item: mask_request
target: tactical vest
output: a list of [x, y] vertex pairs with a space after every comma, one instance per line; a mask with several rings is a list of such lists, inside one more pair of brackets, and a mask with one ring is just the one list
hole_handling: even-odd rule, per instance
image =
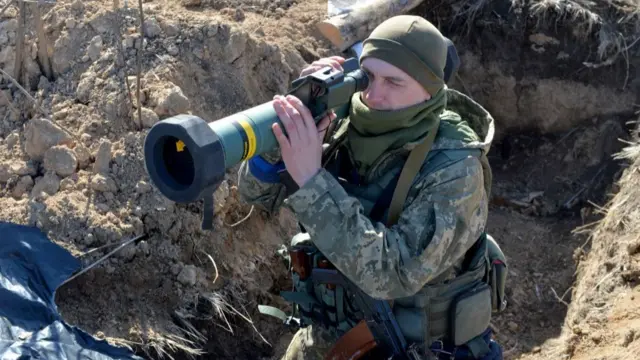
[[[440, 341], [468, 346], [471, 351], [482, 352], [482, 334], [488, 327], [492, 312], [502, 311], [506, 305], [504, 290], [506, 278], [506, 260], [497, 243], [488, 234], [483, 234], [465, 256], [460, 265], [461, 270], [458, 276], [452, 279], [436, 279], [411, 296], [394, 300], [392, 306], [395, 317], [408, 343], [418, 343], [428, 359], [429, 354], [427, 350], [432, 343]], [[280, 253], [287, 259], [293, 282], [293, 290], [280, 293], [287, 301], [294, 303], [294, 311], [299, 317], [299, 325], [303, 327], [312, 324], [323, 326], [335, 331], [336, 338], [342, 335], [358, 324], [363, 317], [343, 288], [324, 284], [314, 285], [306, 276], [307, 270], [294, 268], [292, 264], [296, 262], [291, 256], [297, 256], [303, 252], [312, 268], [332, 266], [314, 246], [305, 232], [301, 232], [292, 239], [290, 248]], [[390, 198], [404, 164], [397, 152], [391, 152], [375, 166], [380, 168], [374, 182], [358, 183], [356, 173], [348, 173], [353, 167], [349, 162], [350, 157], [341, 138], [337, 140], [330, 150], [324, 167], [337, 178], [347, 193], [359, 199], [364, 209], [364, 214], [374, 221], [384, 221], [388, 213]], [[429, 152], [424, 169], [417, 176], [423, 176], [471, 155], [480, 156], [480, 150], [469, 149], [434, 151]], [[274, 315], [272, 311], [263, 307], [263, 312]], [[407, 198], [415, 194], [410, 191]]]

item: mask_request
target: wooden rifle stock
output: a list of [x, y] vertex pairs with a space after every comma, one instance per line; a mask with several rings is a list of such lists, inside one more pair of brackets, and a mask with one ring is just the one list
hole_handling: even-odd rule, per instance
[[361, 358], [377, 346], [377, 344], [365, 321], [364, 320], [359, 322], [356, 326], [342, 336], [338, 340], [326, 355], [325, 360], [356, 360]]

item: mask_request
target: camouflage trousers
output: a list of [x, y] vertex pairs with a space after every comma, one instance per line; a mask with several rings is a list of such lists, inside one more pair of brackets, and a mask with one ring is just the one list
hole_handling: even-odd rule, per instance
[[325, 356], [337, 340], [337, 337], [326, 329], [321, 326], [317, 326], [309, 325], [309, 326], [299, 329], [294, 336], [281, 360], [323, 360]]

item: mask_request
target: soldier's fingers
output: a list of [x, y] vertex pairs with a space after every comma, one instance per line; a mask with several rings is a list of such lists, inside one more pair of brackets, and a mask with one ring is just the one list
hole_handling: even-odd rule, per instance
[[323, 58], [312, 63], [312, 65], [317, 66], [326, 67], [324, 66], [332, 67], [337, 70], [342, 71], [342, 67], [339, 61], [329, 58]]
[[322, 67], [314, 66], [309, 66], [302, 70], [300, 74], [300, 77], [308, 75], [320, 69]]
[[272, 129], [281, 149], [281, 151], [288, 151], [291, 147], [290, 143], [288, 139], [284, 134], [282, 130], [282, 129], [278, 123], [275, 123], [272, 125]]
[[342, 64], [347, 60], [343, 57], [339, 56], [331, 56], [330, 59], [336, 60], [338, 63]]
[[298, 146], [302, 145], [308, 141], [308, 132], [306, 123], [303, 118], [300, 112], [292, 103], [292, 100], [290, 96], [286, 96], [288, 97], [282, 99], [282, 103], [285, 110], [294, 125], [295, 123], [295, 134], [290, 134], [289, 138], [294, 149], [298, 147]]
[[295, 147], [297, 141], [298, 136], [299, 138], [297, 127], [299, 126], [291, 117], [288, 111], [286, 110], [284, 102], [282, 97], [278, 95], [274, 99], [274, 108], [287, 134], [289, 143], [290, 145]]
[[302, 121], [305, 125], [305, 129], [299, 129], [302, 131], [306, 131], [307, 139], [315, 139], [317, 132], [317, 127], [315, 123], [312, 115], [310, 111], [297, 97], [288, 94], [287, 98], [289, 102], [295, 109], [300, 115]]

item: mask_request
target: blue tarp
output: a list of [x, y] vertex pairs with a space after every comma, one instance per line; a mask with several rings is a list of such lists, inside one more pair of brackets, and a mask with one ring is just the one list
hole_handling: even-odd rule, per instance
[[57, 288], [77, 270], [81, 267], [81, 263], [67, 251], [51, 241], [37, 228], [4, 222], [0, 222], [0, 359], [46, 359], [50, 360], [77, 359], [109, 360], [114, 359], [141, 359], [126, 348], [115, 347], [102, 340], [98, 340], [87, 333], [64, 322], [54, 302], [54, 295]]

